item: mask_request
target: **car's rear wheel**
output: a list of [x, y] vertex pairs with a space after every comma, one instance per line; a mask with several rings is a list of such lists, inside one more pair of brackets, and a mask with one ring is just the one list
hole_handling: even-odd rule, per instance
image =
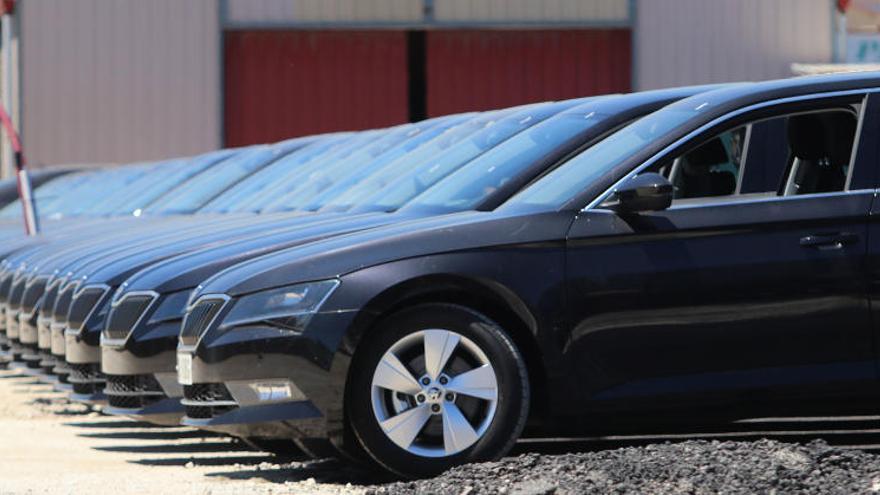
[[511, 338], [495, 323], [484, 315], [461, 306], [446, 304], [432, 304], [413, 307], [386, 318], [364, 340], [356, 355], [351, 375], [347, 405], [352, 427], [365, 449], [379, 464], [400, 475], [410, 477], [430, 476], [462, 463], [495, 459], [505, 454], [512, 446], [521, 432], [528, 414], [529, 384], [525, 363]]

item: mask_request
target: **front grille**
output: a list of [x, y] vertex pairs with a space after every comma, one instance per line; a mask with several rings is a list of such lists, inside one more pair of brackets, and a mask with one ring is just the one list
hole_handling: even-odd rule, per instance
[[13, 284], [10, 291], [9, 300], [7, 306], [7, 311], [11, 310], [16, 311], [20, 308], [21, 299], [24, 293], [25, 287], [25, 280], [22, 278]]
[[48, 318], [52, 316], [52, 312], [56, 303], [61, 284], [60, 282], [56, 282], [49, 287], [47, 291], [40, 309], [40, 315]]
[[111, 309], [104, 332], [106, 338], [114, 340], [120, 340], [126, 338], [147, 310], [156, 296], [151, 295], [134, 295], [125, 298]]
[[206, 299], [197, 303], [185, 316], [180, 335], [180, 342], [186, 346], [195, 346], [201, 335], [207, 330], [222, 308], [225, 302], [223, 299]]
[[105, 287], [93, 287], [91, 288], [85, 288], [74, 297], [71, 302], [67, 320], [69, 328], [80, 331], [89, 316], [98, 306], [107, 290]]
[[22, 299], [21, 306], [21, 311], [26, 314], [31, 314], [45, 292], [45, 290], [48, 280], [42, 276], [26, 286]]
[[157, 395], [164, 396], [164, 393], [160, 385], [154, 376], [150, 374], [143, 374], [139, 375], [106, 375], [107, 382], [106, 393], [109, 395], [126, 395], [124, 396]]
[[89, 395], [96, 394], [102, 391], [103, 387], [103, 383], [90, 383], [70, 382], [72, 385], [73, 392], [77, 394]]
[[185, 405], [185, 415], [192, 419], [211, 419], [235, 410], [237, 406], [199, 406]]
[[60, 291], [55, 304], [53, 315], [54, 320], [59, 323], [66, 322], [68, 313], [73, 297], [74, 292], [78, 286], [75, 284], [71, 284]]
[[114, 395], [108, 395], [109, 406], [122, 409], [138, 409], [145, 408], [160, 401], [164, 398], [160, 396], [136, 396]]
[[12, 273], [6, 272], [0, 282], [0, 302], [4, 303], [8, 302], [9, 294], [12, 285], [13, 279]]
[[221, 383], [199, 383], [201, 384], [184, 385], [184, 400], [191, 402], [203, 402], [207, 403], [222, 402], [233, 402], [235, 401], [225, 385]]
[[99, 383], [103, 385], [105, 380], [104, 376], [100, 371], [100, 365], [97, 363], [79, 364], [67, 363], [70, 369], [69, 374], [69, 381], [72, 383]]

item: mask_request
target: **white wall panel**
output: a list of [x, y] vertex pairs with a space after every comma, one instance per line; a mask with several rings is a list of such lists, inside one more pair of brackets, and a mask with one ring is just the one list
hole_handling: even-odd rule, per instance
[[418, 22], [422, 20], [423, 0], [227, 0], [226, 22], [231, 26], [252, 24], [256, 25], [267, 24], [338, 22]]
[[152, 159], [196, 153], [220, 146], [220, 42], [216, 0], [29, 0], [21, 3], [22, 109], [23, 141], [31, 163], [120, 162]]
[[832, 2], [822, 0], [638, 0], [636, 14], [634, 83], [639, 90], [702, 83], [780, 78], [791, 76], [790, 64], [796, 62], [819, 63], [830, 62], [832, 57]]
[[569, 22], [573, 21], [596, 22], [626, 22], [629, 17], [629, 0], [623, 0], [445, 0], [434, 0], [434, 15], [437, 22], [446, 21], [464, 22], [473, 21], [526, 21]]

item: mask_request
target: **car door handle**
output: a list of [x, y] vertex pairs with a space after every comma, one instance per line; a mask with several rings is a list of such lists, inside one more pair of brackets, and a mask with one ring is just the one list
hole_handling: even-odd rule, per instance
[[806, 236], [800, 239], [800, 245], [803, 247], [810, 247], [822, 250], [840, 249], [846, 245], [852, 244], [859, 241], [859, 235], [854, 233], [842, 232], [843, 233], [823, 234], [815, 234]]

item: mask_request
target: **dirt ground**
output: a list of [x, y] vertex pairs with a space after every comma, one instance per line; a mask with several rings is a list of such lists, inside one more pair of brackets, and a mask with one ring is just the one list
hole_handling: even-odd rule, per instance
[[285, 460], [250, 450], [244, 445], [226, 437], [207, 436], [193, 429], [155, 427], [123, 418], [102, 415], [83, 405], [69, 403], [49, 386], [10, 370], [0, 370], [0, 494], [87, 493], [94, 495], [126, 493], [217, 494], [248, 493], [361, 494], [364, 475], [334, 461], [304, 462]]

